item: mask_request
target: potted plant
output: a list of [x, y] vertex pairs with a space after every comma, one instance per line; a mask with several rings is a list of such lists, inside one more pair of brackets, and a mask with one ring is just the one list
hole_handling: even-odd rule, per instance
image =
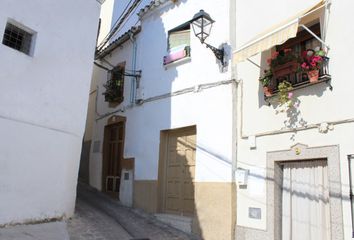
[[307, 71], [308, 77], [310, 82], [313, 83], [317, 82], [319, 77], [319, 71], [323, 64], [326, 58], [325, 56], [325, 52], [318, 48], [314, 50], [310, 49], [309, 49], [303, 52], [302, 56], [303, 58], [303, 62], [301, 63], [301, 67], [306, 73]]
[[263, 76], [259, 78], [259, 80], [261, 83], [263, 87], [264, 94], [267, 98], [268, 97], [272, 96], [272, 90], [270, 86], [270, 83], [273, 76], [271, 69], [267, 70], [264, 70]]
[[284, 82], [279, 83], [278, 88], [279, 92], [278, 94], [278, 98], [280, 105], [286, 105], [287, 107], [291, 107], [292, 105], [292, 97], [293, 93], [291, 92], [293, 89], [292, 85], [291, 83], [287, 81], [282, 81]]
[[113, 79], [110, 79], [106, 82], [107, 83], [102, 85], [106, 88], [106, 91], [102, 93], [104, 95], [106, 103], [107, 102], [115, 102], [119, 103], [123, 101], [122, 90], [122, 81]]
[[291, 49], [285, 49], [283, 50], [277, 51], [273, 53], [271, 57], [267, 60], [268, 64], [273, 71], [275, 78], [278, 78], [297, 71], [298, 67], [298, 59]]

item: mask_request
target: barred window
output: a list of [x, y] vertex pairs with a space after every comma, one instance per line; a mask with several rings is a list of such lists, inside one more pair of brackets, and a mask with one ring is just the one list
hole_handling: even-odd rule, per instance
[[108, 72], [108, 78], [106, 84], [103, 85], [106, 89], [106, 91], [102, 94], [105, 96], [105, 100], [106, 102], [119, 103], [123, 102], [124, 98], [124, 74], [125, 70], [124, 66], [118, 66]]
[[30, 53], [33, 35], [33, 34], [30, 33], [10, 23], [7, 23], [4, 33], [2, 43], [7, 46], [29, 55]]

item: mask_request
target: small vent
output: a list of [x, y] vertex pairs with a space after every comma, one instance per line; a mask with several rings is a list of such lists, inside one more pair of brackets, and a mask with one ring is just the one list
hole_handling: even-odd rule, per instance
[[124, 174], [124, 180], [129, 180], [129, 174], [130, 173], [126, 172]]

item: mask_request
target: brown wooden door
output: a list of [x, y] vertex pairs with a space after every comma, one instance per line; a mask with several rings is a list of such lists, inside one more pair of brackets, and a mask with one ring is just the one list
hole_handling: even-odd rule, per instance
[[195, 168], [195, 155], [196, 131], [194, 127], [182, 130], [175, 130], [168, 133], [166, 161], [165, 178], [165, 205], [165, 212], [181, 215], [190, 216], [194, 215], [194, 190]]
[[105, 127], [104, 159], [103, 164], [103, 191], [117, 198], [119, 195], [121, 168], [121, 163], [123, 158], [124, 138], [124, 122], [120, 122], [115, 124], [109, 125]]

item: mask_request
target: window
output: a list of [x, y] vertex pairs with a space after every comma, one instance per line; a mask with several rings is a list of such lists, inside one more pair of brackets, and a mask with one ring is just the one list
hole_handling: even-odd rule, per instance
[[189, 22], [184, 24], [183, 24], [173, 29], [168, 32], [168, 55], [164, 56], [164, 65], [168, 64], [173, 62], [190, 56], [190, 26]]
[[119, 103], [123, 102], [124, 98], [124, 76], [125, 70], [124, 66], [118, 66], [108, 72], [108, 78], [107, 83], [103, 85], [106, 89], [106, 90], [103, 94], [105, 97], [105, 101], [108, 102], [115, 103]]
[[190, 25], [187, 25], [187, 26], [179, 30], [170, 31], [169, 33], [168, 42], [169, 51], [170, 51], [177, 47], [184, 46], [190, 46]]
[[33, 34], [11, 23], [7, 23], [4, 33], [2, 43], [7, 46], [29, 55], [30, 55], [31, 48], [33, 36]]
[[[315, 49], [321, 49], [322, 43], [318, 40], [306, 30], [302, 31], [298, 32], [296, 37], [288, 40], [283, 44], [276, 46], [272, 52], [272, 57], [268, 61], [273, 76], [270, 82], [269, 86], [273, 92], [276, 92], [280, 83], [286, 81], [290, 83], [294, 88], [310, 83], [308, 72], [301, 66], [304, 60], [304, 54], [308, 52], [315, 52]], [[329, 59], [323, 56], [323, 62], [319, 70], [319, 74], [320, 78], [327, 79], [326, 76], [329, 76], [327, 71], [326, 64]], [[310, 30], [320, 38], [321, 37], [320, 30], [320, 23], [316, 23], [310, 27]]]

